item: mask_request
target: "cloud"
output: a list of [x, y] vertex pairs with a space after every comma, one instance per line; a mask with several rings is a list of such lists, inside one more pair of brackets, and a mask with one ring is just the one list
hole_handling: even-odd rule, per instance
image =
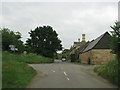
[[48, 25], [52, 26], [55, 31], [59, 34], [59, 37], [62, 41], [63, 46], [66, 48], [70, 48], [70, 47], [73, 43], [75, 41], [79, 38], [81, 38], [81, 34], [84, 33], [86, 34], [86, 38], [87, 40], [91, 40], [97, 37], [106, 31], [109, 31], [110, 29], [110, 25], [113, 25], [115, 20], [117, 20], [118, 15], [117, 8], [117, 3], [105, 2], [99, 3], [93, 2], [95, 3], [90, 2], [86, 3], [81, 2], [79, 3], [42, 3], [44, 2], [39, 3], [33, 2], [28, 3], [23, 2], [19, 3], [15, 2], [4, 2], [2, 6], [3, 16], [3, 26], [7, 27], [14, 31], [18, 31], [22, 33], [22, 39], [25, 43], [26, 40], [29, 36], [28, 32], [32, 29], [34, 29], [38, 26]]
[[2, 2], [118, 2], [120, 0], [16, 0], [18, 1], [14, 0], [2, 0]]

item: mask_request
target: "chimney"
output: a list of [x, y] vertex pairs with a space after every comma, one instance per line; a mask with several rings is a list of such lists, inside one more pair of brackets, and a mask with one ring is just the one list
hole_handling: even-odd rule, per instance
[[80, 38], [78, 38], [78, 42], [80, 42]]
[[82, 34], [82, 41], [85, 41], [85, 34]]

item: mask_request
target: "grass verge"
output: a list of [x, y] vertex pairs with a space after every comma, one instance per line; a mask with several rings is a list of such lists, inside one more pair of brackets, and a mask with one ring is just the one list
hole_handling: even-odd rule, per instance
[[17, 54], [16, 53], [15, 58], [14, 55], [13, 53], [12, 55], [17, 61], [28, 63], [53, 63], [54, 61], [54, 59], [49, 58], [38, 55], [30, 53], [31, 54], [25, 54], [27, 55], [21, 54]]
[[26, 54], [28, 55], [20, 54], [14, 54], [7, 52], [3, 52], [2, 55], [2, 88], [25, 88], [26, 86], [30, 81], [36, 74], [36, 71], [31, 67], [26, 64], [27, 63], [49, 63], [53, 62], [53, 59], [47, 58], [40, 56], [38, 56], [34, 54]]
[[120, 86], [119, 82], [118, 81], [118, 77], [119, 79], [118, 74], [118, 64], [117, 60], [113, 60], [109, 61], [107, 64], [101, 65], [99, 66], [94, 68], [94, 72], [95, 72], [99, 75], [106, 79], [112, 83], [116, 85], [119, 85]]

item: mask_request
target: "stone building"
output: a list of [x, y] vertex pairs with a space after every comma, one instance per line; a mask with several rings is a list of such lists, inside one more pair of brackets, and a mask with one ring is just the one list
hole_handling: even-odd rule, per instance
[[85, 47], [81, 50], [79, 55], [79, 59], [81, 63], [92, 64], [103, 64], [107, 62], [112, 59], [114, 59], [115, 55], [111, 53], [110, 45], [111, 35], [107, 32], [103, 34], [94, 40], [93, 40], [86, 45], [86, 47]]
[[[89, 42], [86, 42], [85, 38], [85, 34], [82, 34], [82, 38], [81, 42], [79, 38], [77, 42], [74, 42], [73, 46], [70, 48], [69, 55], [69, 59], [73, 62], [75, 62], [79, 60], [79, 51], [83, 49], [83, 48], [86, 44], [87, 43]], [[73, 57], [73, 61], [72, 59]]]

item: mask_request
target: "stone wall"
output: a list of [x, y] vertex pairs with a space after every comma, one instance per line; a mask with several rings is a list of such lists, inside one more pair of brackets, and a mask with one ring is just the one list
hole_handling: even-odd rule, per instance
[[88, 64], [88, 61], [90, 58], [91, 64], [104, 64], [108, 62], [110, 60], [114, 59], [115, 58], [115, 54], [109, 53], [112, 51], [109, 49], [94, 49], [92, 50], [91, 50], [79, 55], [79, 60], [80, 58], [81, 63], [85, 63]]

